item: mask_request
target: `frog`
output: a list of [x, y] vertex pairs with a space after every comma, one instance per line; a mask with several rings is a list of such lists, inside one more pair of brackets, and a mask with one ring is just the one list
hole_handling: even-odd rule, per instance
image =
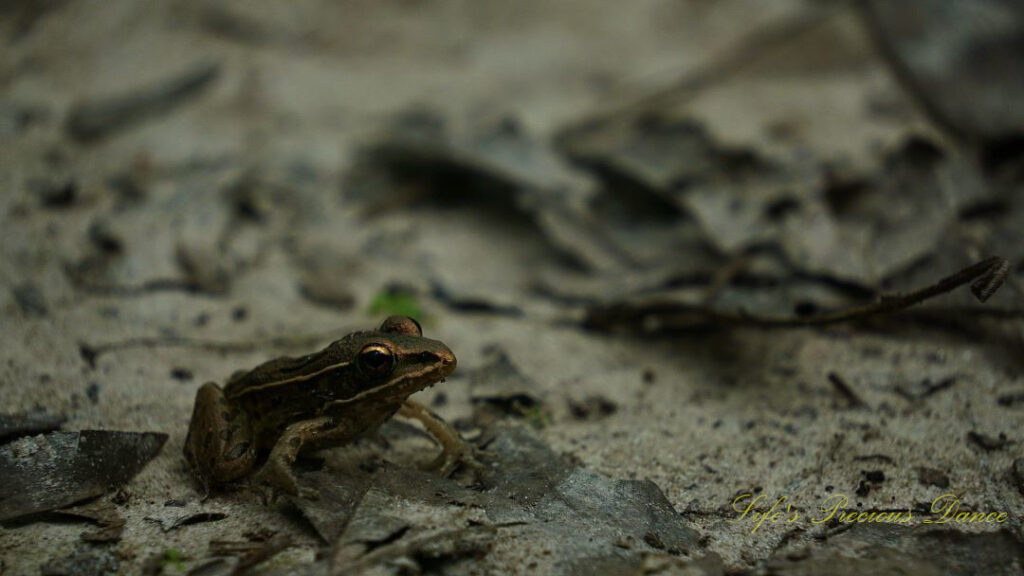
[[292, 467], [298, 457], [324, 448], [344, 445], [373, 433], [394, 415], [419, 421], [443, 448], [441, 452], [426, 468], [448, 477], [461, 463], [476, 464], [471, 449], [454, 428], [423, 405], [409, 398], [412, 394], [440, 382], [453, 373], [458, 363], [453, 352], [442, 342], [424, 337], [420, 323], [407, 316], [390, 316], [375, 330], [352, 332], [317, 352], [299, 357], [281, 357], [232, 375], [222, 387], [211, 381], [198, 388], [183, 453], [206, 498], [214, 488], [238, 483], [244, 479], [275, 496], [280, 494], [317, 498], [315, 490], [300, 489]]

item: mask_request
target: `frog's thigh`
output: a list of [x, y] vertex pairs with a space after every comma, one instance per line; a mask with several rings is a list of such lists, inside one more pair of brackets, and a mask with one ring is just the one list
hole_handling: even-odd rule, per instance
[[230, 405], [221, 388], [214, 383], [210, 382], [203, 385], [197, 392], [190, 428], [185, 443], [185, 456], [203, 479], [221, 483], [229, 482], [247, 474], [252, 468], [256, 456], [250, 423], [247, 414]]
[[398, 414], [403, 417], [417, 420], [421, 422], [425, 428], [442, 445], [442, 452], [430, 466], [430, 468], [439, 470], [444, 476], [452, 472], [462, 459], [470, 454], [468, 446], [455, 429], [445, 421], [418, 402], [407, 399], [400, 408]]

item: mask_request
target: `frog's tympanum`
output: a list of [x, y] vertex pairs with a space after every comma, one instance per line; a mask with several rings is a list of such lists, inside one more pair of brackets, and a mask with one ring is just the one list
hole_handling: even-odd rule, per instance
[[408, 399], [412, 394], [444, 379], [454, 371], [457, 359], [444, 343], [423, 337], [419, 324], [411, 318], [395, 316], [386, 319], [378, 330], [351, 333], [319, 352], [298, 358], [280, 358], [232, 376], [223, 388], [208, 382], [198, 390], [183, 453], [206, 492], [213, 485], [231, 483], [251, 474], [266, 456], [254, 478], [257, 483], [293, 495], [300, 493], [291, 467], [299, 454], [344, 444], [373, 431], [396, 413], [420, 421], [444, 448], [431, 467], [447, 476], [464, 459], [471, 459], [467, 446], [454, 430], [420, 404]]

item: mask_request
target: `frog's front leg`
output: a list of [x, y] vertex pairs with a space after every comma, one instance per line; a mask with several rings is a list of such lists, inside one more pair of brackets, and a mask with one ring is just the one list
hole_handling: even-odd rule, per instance
[[337, 429], [333, 418], [324, 416], [293, 423], [286, 428], [273, 447], [266, 462], [254, 478], [257, 483], [265, 484], [290, 495], [299, 495], [309, 498], [316, 498], [317, 494], [314, 490], [299, 490], [292, 466], [305, 445], [324, 440], [324, 436]]
[[473, 448], [458, 433], [452, 426], [418, 402], [406, 399], [400, 408], [398, 414], [403, 417], [417, 420], [422, 423], [425, 428], [442, 446], [442, 453], [426, 468], [436, 471], [443, 476], [448, 476], [462, 463], [478, 469], [484, 468], [473, 456]]
[[252, 469], [256, 454], [252, 431], [248, 416], [228, 401], [221, 388], [214, 383], [210, 382], [203, 385], [197, 392], [190, 426], [184, 445], [184, 454], [207, 495], [211, 485], [230, 482], [248, 474]]

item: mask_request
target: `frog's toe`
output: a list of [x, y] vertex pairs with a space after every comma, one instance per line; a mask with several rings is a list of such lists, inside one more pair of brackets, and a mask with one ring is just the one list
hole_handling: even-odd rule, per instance
[[295, 476], [289, 469], [276, 465], [268, 463], [253, 478], [253, 486], [260, 495], [264, 505], [270, 505], [274, 503], [282, 496], [295, 496], [305, 499], [314, 500], [319, 499], [319, 491], [312, 488], [300, 487]]
[[447, 476], [455, 468], [451, 468], [452, 463], [446, 454], [441, 454], [432, 461], [418, 466], [421, 470], [426, 472], [437, 473], [443, 476]]
[[434, 460], [422, 467], [428, 471], [435, 472], [444, 477], [448, 477], [458, 469], [463, 466], [471, 468], [476, 472], [484, 471], [487, 468], [475, 458], [473, 447], [468, 444], [463, 443], [458, 449], [452, 450], [446, 450], [437, 456]]
[[442, 451], [442, 452], [430, 462], [420, 465], [421, 470], [438, 474], [447, 477], [457, 468], [461, 459], [461, 453], [454, 452], [449, 450]]
[[457, 463], [457, 467], [460, 465], [470, 469], [475, 479], [480, 479], [489, 468], [482, 462], [476, 458], [476, 449], [469, 449]]
[[276, 492], [294, 496], [299, 494], [299, 488], [296, 480], [293, 474], [288, 470], [278, 465], [268, 462], [253, 478], [253, 484], [260, 488], [268, 488]]
[[263, 506], [268, 507], [273, 505], [277, 500], [279, 495], [275, 489], [267, 485], [255, 483], [250, 486], [250, 490], [256, 494]]
[[301, 487], [299, 489], [299, 497], [304, 499], [311, 500], [318, 500], [320, 496], [319, 490], [313, 488]]

